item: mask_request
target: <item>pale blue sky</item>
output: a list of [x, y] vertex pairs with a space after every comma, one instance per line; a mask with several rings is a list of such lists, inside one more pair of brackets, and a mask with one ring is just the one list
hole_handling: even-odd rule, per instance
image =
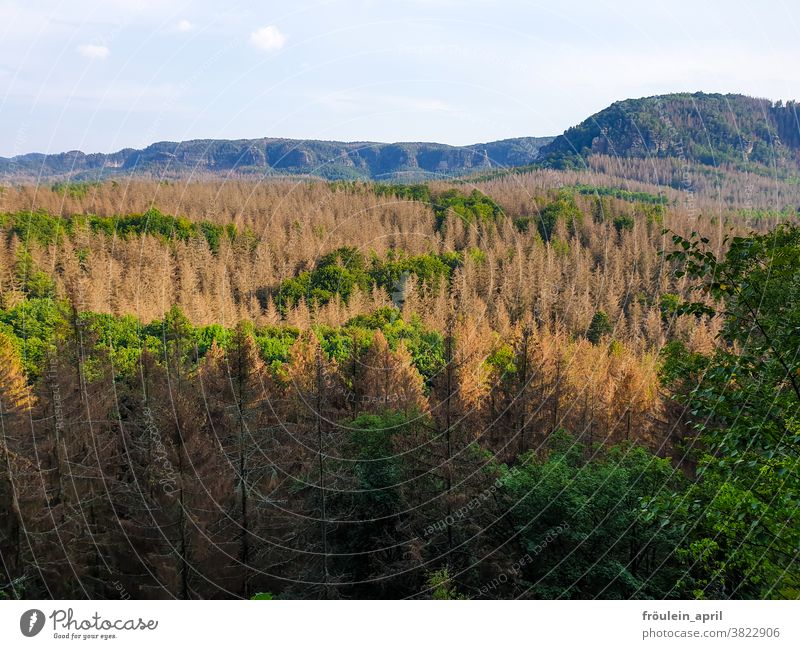
[[518, 136], [557, 134], [617, 99], [675, 91], [741, 92], [776, 99], [800, 98], [800, 7], [794, 2], [775, 0], [755, 2], [648, 1], [398, 0], [346, 0], [243, 3], [169, 0], [66, 0], [62, 2], [0, 1], [0, 155], [80, 149], [89, 152], [144, 146], [154, 141], [205, 138], [287, 137], [317, 139], [397, 141], [421, 140], [465, 144]]

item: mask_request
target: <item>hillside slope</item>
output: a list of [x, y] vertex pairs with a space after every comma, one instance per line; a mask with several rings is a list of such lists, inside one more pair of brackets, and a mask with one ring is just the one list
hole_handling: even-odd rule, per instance
[[561, 168], [581, 165], [587, 156], [600, 154], [630, 158], [680, 158], [707, 165], [731, 164], [739, 166], [751, 164], [770, 166], [796, 167], [800, 159], [800, 132], [798, 118], [798, 105], [794, 102], [782, 103], [735, 94], [708, 94], [699, 92], [664, 95], [619, 101], [593, 115], [543, 147], [540, 153], [540, 161], [548, 165]]

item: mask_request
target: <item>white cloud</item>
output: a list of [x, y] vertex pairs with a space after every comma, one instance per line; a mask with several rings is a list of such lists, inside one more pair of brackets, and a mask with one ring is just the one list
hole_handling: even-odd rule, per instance
[[85, 44], [77, 48], [79, 53], [86, 58], [97, 59], [106, 59], [111, 51], [105, 45]]
[[177, 26], [177, 30], [181, 32], [188, 32], [194, 29], [194, 25], [189, 20], [183, 19], [178, 22]]
[[277, 50], [283, 47], [287, 38], [275, 25], [269, 25], [251, 33], [250, 38], [251, 44], [258, 48], [266, 51]]

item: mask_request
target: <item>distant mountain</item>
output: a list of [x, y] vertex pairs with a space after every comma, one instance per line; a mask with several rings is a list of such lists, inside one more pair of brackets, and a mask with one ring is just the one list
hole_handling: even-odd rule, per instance
[[190, 175], [311, 175], [330, 179], [415, 180], [470, 175], [482, 177], [506, 169], [536, 165], [564, 168], [583, 166], [589, 156], [603, 154], [628, 158], [680, 158], [695, 163], [710, 165], [728, 164], [756, 169], [775, 166], [797, 172], [800, 162], [800, 106], [794, 102], [776, 102], [735, 94], [709, 94], [703, 92], [670, 94], [615, 102], [557, 137], [524, 137], [460, 147], [434, 143], [400, 143], [346, 142], [268, 138], [235, 140], [193, 140], [182, 142], [157, 142], [143, 149], [126, 149], [110, 154], [88, 154], [78, 151], [47, 155], [35, 153], [0, 159], [0, 180], [93, 180], [129, 174], [169, 178], [184, 178]]
[[735, 94], [708, 94], [699, 92], [664, 95], [616, 102], [567, 131], [541, 149], [539, 162], [556, 167], [580, 166], [588, 155], [599, 154], [633, 158], [658, 157], [674, 157], [709, 165], [730, 164], [736, 165], [797, 166], [800, 161], [800, 123], [798, 119], [798, 104], [794, 102], [782, 103]]
[[159, 142], [140, 150], [127, 148], [112, 154], [87, 154], [77, 151], [49, 155], [34, 153], [0, 159], [0, 178], [9, 179], [102, 179], [110, 176], [136, 174], [168, 177], [185, 177], [189, 175], [228, 174], [314, 175], [332, 179], [416, 179], [457, 176], [484, 170], [531, 164], [536, 160], [539, 149], [554, 138], [548, 137], [525, 137], [460, 147], [433, 143], [408, 143], [342, 142], [264, 138], [248, 140], [194, 140], [182, 142]]

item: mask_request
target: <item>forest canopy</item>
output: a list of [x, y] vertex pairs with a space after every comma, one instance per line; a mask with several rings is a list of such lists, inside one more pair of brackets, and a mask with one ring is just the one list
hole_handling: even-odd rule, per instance
[[[595, 156], [593, 171], [539, 170], [469, 181], [408, 184], [349, 181], [160, 183], [99, 183], [6, 188], [0, 199], [0, 597], [114, 597], [120, 590], [140, 598], [642, 598], [793, 598], [798, 596], [798, 505], [800, 237], [795, 219], [800, 190], [789, 182], [781, 185], [782, 204], [773, 206], [774, 185], [755, 180], [745, 198], [735, 169], [697, 183], [695, 195], [645, 181], [649, 170], [628, 161], [621, 176], [600, 168], [612, 162]], [[671, 162], [656, 160], [650, 167], [671, 175]]]

